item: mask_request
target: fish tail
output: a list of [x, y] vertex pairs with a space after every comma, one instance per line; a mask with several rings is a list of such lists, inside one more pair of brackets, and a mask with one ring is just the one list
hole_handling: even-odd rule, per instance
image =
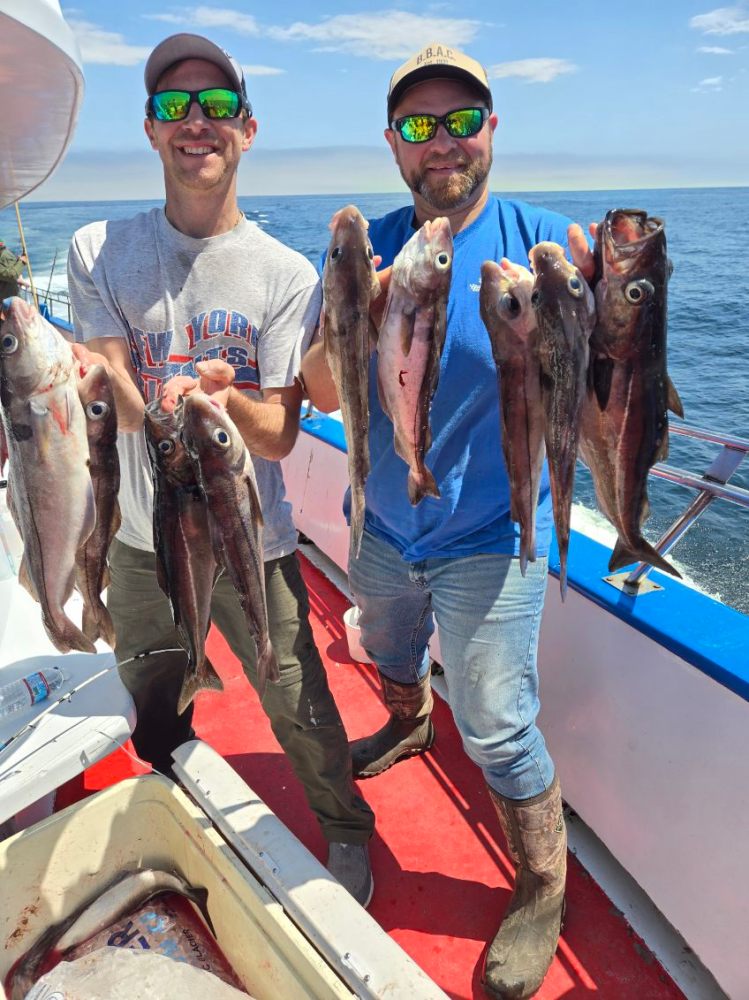
[[655, 548], [643, 538], [639, 539], [635, 545], [630, 546], [618, 538], [609, 563], [609, 571], [613, 572], [626, 566], [640, 562], [644, 562], [677, 578], [682, 578], [678, 570], [659, 554]]
[[192, 664], [188, 662], [184, 679], [177, 706], [177, 710], [180, 715], [185, 711], [200, 690], [207, 689], [223, 691], [224, 687], [223, 683], [209, 659], [206, 656], [203, 660], [202, 669], [192, 669]]
[[94, 601], [84, 603], [82, 619], [82, 630], [84, 635], [93, 642], [100, 638], [104, 640], [112, 649], [115, 645], [115, 629], [109, 612], [99, 596]]
[[61, 611], [53, 618], [48, 612], [43, 611], [42, 618], [45, 629], [54, 646], [62, 653], [66, 653], [72, 650], [88, 653], [95, 653], [96, 649], [93, 642]]
[[416, 506], [422, 500], [424, 496], [430, 496], [440, 500], [441, 495], [436, 483], [434, 476], [426, 466], [422, 466], [419, 479], [414, 475], [413, 471], [409, 470], [407, 485], [409, 500], [412, 506]]
[[207, 888], [201, 887], [191, 887], [190, 892], [189, 899], [197, 905], [212, 935], [216, 937], [216, 931], [208, 909], [208, 892]]
[[352, 486], [351, 505], [351, 515], [350, 519], [351, 529], [351, 550], [354, 558], [358, 558], [360, 552], [364, 521], [365, 508], [364, 493], [362, 489], [354, 489]]
[[258, 682], [258, 693], [262, 699], [268, 679], [273, 683], [278, 683], [280, 679], [280, 673], [276, 656], [269, 639], [266, 634], [264, 646], [258, 642], [257, 678]]
[[564, 602], [566, 597], [568, 587], [567, 572], [567, 546], [565, 545], [563, 549], [560, 545], [559, 551], [560, 559], [560, 568], [559, 579], [561, 600]]

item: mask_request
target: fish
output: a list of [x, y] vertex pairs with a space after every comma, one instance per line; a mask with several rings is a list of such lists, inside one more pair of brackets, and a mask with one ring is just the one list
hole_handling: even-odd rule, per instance
[[146, 405], [144, 427], [154, 486], [153, 527], [158, 583], [169, 600], [173, 618], [180, 640], [187, 653], [185, 675], [177, 705], [178, 714], [183, 713], [200, 689], [223, 690], [223, 683], [206, 655], [205, 643], [210, 624], [212, 594], [219, 571], [210, 532], [206, 499], [198, 481], [198, 476], [181, 436], [182, 429], [183, 403], [172, 412], [163, 411], [160, 398]]
[[77, 587], [84, 599], [82, 631], [93, 643], [100, 637], [114, 649], [116, 638], [111, 617], [101, 598], [101, 593], [109, 584], [107, 557], [112, 540], [119, 529], [121, 520], [118, 498], [120, 479], [120, 468], [117, 447], [117, 418], [114, 393], [109, 375], [102, 364], [90, 366], [78, 382], [78, 394], [85, 414], [90, 460], [90, 470], [96, 510], [96, 523], [93, 531], [77, 554]]
[[0, 477], [8, 460], [8, 449], [3, 420], [0, 413]]
[[267, 680], [278, 682], [280, 678], [278, 664], [270, 641], [267, 610], [262, 539], [263, 518], [252, 459], [241, 435], [225, 408], [216, 400], [202, 392], [192, 392], [184, 398], [182, 438], [198, 474], [198, 481], [206, 498], [209, 526], [217, 562], [222, 565], [237, 593], [249, 630], [257, 645], [257, 679], [259, 696], [263, 696]]
[[365, 483], [370, 470], [368, 376], [371, 336], [369, 312], [370, 303], [380, 294], [380, 285], [375, 273], [373, 248], [367, 234], [368, 223], [353, 204], [335, 212], [330, 224], [331, 237], [325, 260], [322, 279], [323, 305], [320, 324], [324, 339], [325, 356], [337, 390], [346, 437], [349, 478], [351, 489], [351, 548], [356, 558], [359, 554], [365, 515]]
[[13, 965], [5, 981], [5, 988], [11, 1000], [22, 1000], [39, 978], [65, 958], [66, 954], [159, 894], [172, 892], [182, 895], [198, 906], [211, 931], [216, 936], [208, 909], [208, 890], [193, 887], [178, 873], [149, 868], [136, 871], [124, 871], [97, 897], [82, 904], [70, 915], [45, 930], [26, 953]]
[[433, 474], [425, 464], [425, 456], [431, 445], [430, 408], [438, 384], [441, 357], [446, 335], [447, 305], [452, 272], [453, 244], [449, 220], [443, 217], [427, 221], [406, 243], [394, 260], [377, 346], [377, 376], [380, 405], [393, 424], [395, 452], [409, 465], [407, 486], [410, 503], [415, 506], [426, 496], [440, 499], [440, 492]]
[[580, 427], [580, 415], [586, 392], [590, 337], [595, 323], [595, 302], [593, 294], [579, 269], [568, 261], [562, 246], [551, 242], [542, 242], [530, 249], [529, 257], [535, 278], [531, 301], [537, 320], [542, 403], [545, 416], [544, 433], [552, 497], [552, 504], [560, 561], [560, 591], [563, 600], [567, 590], [567, 557], [569, 544], [571, 509]]
[[646, 562], [678, 578], [681, 574], [642, 536], [642, 525], [649, 515], [647, 480], [650, 468], [668, 455], [668, 409], [683, 418], [683, 405], [667, 373], [667, 287], [670, 274], [664, 223], [643, 210], [616, 209], [609, 211], [597, 229], [595, 246], [596, 276], [594, 284], [597, 320], [590, 342], [591, 356], [588, 385], [582, 412], [580, 452], [592, 475], [598, 506], [617, 531], [617, 540], [609, 564], [610, 572], [635, 562]]
[[481, 317], [489, 335], [498, 378], [502, 446], [510, 488], [511, 519], [520, 525], [520, 549], [519, 558], [521, 573], [525, 577], [528, 562], [536, 560], [535, 519], [545, 452], [544, 433], [545, 418], [541, 395], [541, 380], [536, 315], [531, 303], [534, 284], [534, 277], [527, 268], [504, 261], [502, 266], [489, 259], [482, 265], [479, 300]]
[[76, 576], [76, 555], [94, 530], [96, 519], [95, 497], [89, 469], [90, 458], [85, 417], [78, 394], [76, 366], [70, 345], [32, 306], [16, 296], [6, 303], [6, 317], [0, 330], [0, 399], [10, 460], [8, 478], [8, 505], [25, 547], [18, 580], [41, 606], [43, 625], [52, 643], [62, 654], [74, 649], [93, 654], [95, 645], [68, 617], [63, 608], [73, 592]]

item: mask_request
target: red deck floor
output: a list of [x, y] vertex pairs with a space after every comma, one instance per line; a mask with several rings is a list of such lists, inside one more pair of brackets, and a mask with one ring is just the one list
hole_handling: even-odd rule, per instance
[[[379, 777], [358, 785], [377, 815], [377, 828], [370, 848], [376, 888], [369, 912], [453, 1000], [484, 997], [479, 980], [485, 945], [495, 931], [510, 895], [511, 865], [503, 848], [496, 818], [479, 770], [465, 756], [447, 704], [437, 697], [434, 712], [437, 740], [431, 754], [402, 762]], [[668, 1000], [684, 996], [581, 865], [570, 854], [566, 920], [557, 955], [538, 997], [544, 1000], [597, 996], [609, 1000]], [[326, 847], [298, 783], [233, 655], [215, 629], [209, 638], [209, 653], [225, 684], [224, 694], [204, 693], [197, 697], [195, 723], [197, 734], [220, 753], [318, 858], [325, 860]], [[341, 619], [348, 603], [319, 571], [303, 560], [311, 601], [315, 637], [350, 739], [365, 735], [386, 720], [373, 667], [354, 663], [349, 656]], [[99, 780], [86, 779], [86, 788], [101, 787], [104, 775], [99, 764]]]

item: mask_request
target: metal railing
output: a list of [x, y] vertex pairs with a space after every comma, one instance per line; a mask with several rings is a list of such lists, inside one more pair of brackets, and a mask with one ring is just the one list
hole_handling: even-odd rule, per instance
[[[654, 545], [659, 554], [667, 555], [716, 499], [721, 499], [749, 509], [749, 491], [729, 482], [749, 451], [749, 441], [729, 435], [716, 433], [687, 425], [670, 424], [670, 433], [704, 441], [721, 446], [721, 450], [704, 473], [700, 476], [659, 462], [649, 471], [652, 476], [697, 491], [697, 495]], [[623, 580], [624, 589], [635, 594], [653, 567], [646, 563], [640, 563]]]

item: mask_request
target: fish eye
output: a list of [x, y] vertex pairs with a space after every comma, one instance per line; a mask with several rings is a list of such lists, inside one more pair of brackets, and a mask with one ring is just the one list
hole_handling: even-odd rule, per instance
[[624, 289], [624, 295], [628, 302], [635, 305], [641, 304], [653, 295], [655, 290], [651, 282], [646, 279], [638, 279], [627, 284]]
[[442, 270], [446, 270], [450, 266], [451, 262], [450, 255], [445, 252], [442, 252], [436, 256], [436, 262], [438, 269]]
[[342, 252], [341, 247], [337, 246], [332, 249], [330, 256], [332, 260], [336, 260], [341, 256]]
[[212, 435], [212, 439], [214, 443], [224, 450], [228, 448], [231, 442], [230, 436], [225, 429], [219, 427], [215, 429]]
[[18, 339], [13, 335], [7, 332], [0, 340], [0, 346], [4, 354], [10, 354], [14, 353], [18, 346]]
[[583, 285], [581, 279], [574, 275], [568, 279], [567, 286], [568, 290], [574, 297], [579, 298], [583, 296]]
[[520, 312], [520, 303], [516, 297], [507, 291], [500, 300], [500, 308], [504, 311], [510, 314], [511, 318], [517, 316]]
[[175, 449], [175, 442], [171, 439], [163, 439], [158, 444], [158, 450], [162, 455], [167, 456], [173, 453]]
[[86, 405], [85, 410], [86, 414], [89, 419], [97, 421], [102, 419], [107, 416], [110, 410], [109, 406], [106, 402], [97, 400], [91, 402]]
[[531, 295], [531, 303], [534, 308], [536, 308], [540, 305], [541, 299], [541, 294], [538, 289], [534, 289]]
[[367, 251], [367, 255], [370, 260], [374, 259], [374, 255], [373, 250], [371, 246], [368, 246]]

